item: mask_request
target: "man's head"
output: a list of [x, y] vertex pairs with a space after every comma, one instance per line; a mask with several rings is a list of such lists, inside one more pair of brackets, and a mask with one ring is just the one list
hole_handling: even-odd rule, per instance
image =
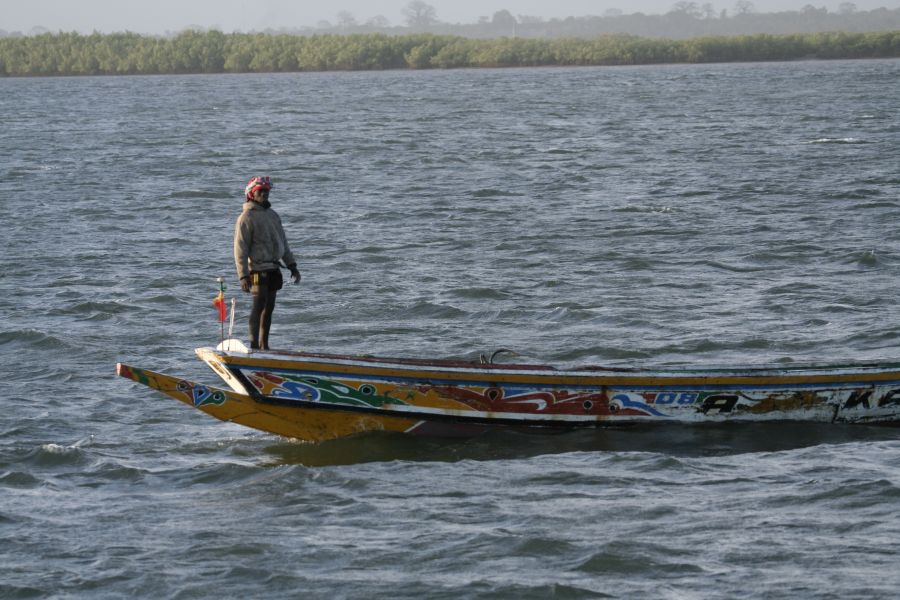
[[269, 190], [264, 188], [259, 188], [254, 191], [253, 196], [253, 201], [259, 203], [263, 203], [268, 201], [269, 194]]
[[268, 199], [268, 195], [273, 186], [272, 182], [268, 176], [255, 176], [250, 179], [245, 189], [245, 195], [246, 201], [251, 201], [262, 202]]

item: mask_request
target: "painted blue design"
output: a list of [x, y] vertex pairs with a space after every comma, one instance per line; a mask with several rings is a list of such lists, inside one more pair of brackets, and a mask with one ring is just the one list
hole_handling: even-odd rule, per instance
[[187, 381], [179, 381], [176, 387], [180, 392], [190, 393], [193, 407], [199, 408], [205, 405], [221, 405], [225, 403], [226, 398], [224, 393], [220, 390], [211, 391], [207, 386], [198, 384], [193, 384]]
[[271, 395], [276, 398], [289, 399], [317, 402], [321, 400], [321, 394], [317, 388], [307, 384], [293, 381], [284, 381], [279, 387], [272, 390]]
[[695, 392], [660, 392], [654, 400], [654, 404], [659, 405], [674, 405], [683, 406], [693, 404], [698, 400], [699, 394]]
[[536, 387], [522, 387], [500, 386], [504, 393], [504, 397], [509, 398], [522, 395], [533, 394], [536, 392], [544, 391], [534, 388]]
[[611, 410], [615, 405], [620, 409], [635, 409], [643, 412], [649, 415], [664, 417], [670, 416], [643, 402], [635, 401], [625, 394], [617, 394], [610, 400], [610, 406]]
[[398, 404], [407, 404], [401, 400], [380, 395], [376, 387], [369, 383], [363, 383], [358, 387], [319, 377], [307, 376], [286, 375], [282, 371], [272, 372], [255, 371], [251, 375], [272, 382], [272, 374], [276, 377], [282, 376], [282, 382], [273, 388], [268, 394], [272, 398], [329, 404], [371, 407], [382, 407], [385, 403]]

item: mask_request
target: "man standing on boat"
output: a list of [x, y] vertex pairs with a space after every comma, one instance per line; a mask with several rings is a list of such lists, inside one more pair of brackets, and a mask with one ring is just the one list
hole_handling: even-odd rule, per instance
[[273, 186], [269, 177], [256, 177], [250, 179], [245, 189], [245, 200], [242, 212], [236, 221], [233, 247], [235, 263], [242, 290], [251, 293], [253, 300], [249, 321], [250, 349], [268, 349], [268, 339], [277, 292], [284, 285], [280, 269], [282, 262], [290, 270], [292, 282], [296, 284], [302, 279], [287, 241], [280, 217], [270, 206], [269, 193]]

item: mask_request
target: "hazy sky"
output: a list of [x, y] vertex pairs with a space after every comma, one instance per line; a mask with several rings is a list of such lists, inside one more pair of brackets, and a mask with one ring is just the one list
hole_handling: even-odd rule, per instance
[[[349, 11], [360, 23], [381, 14], [393, 25], [405, 24], [401, 10], [410, 0], [331, 0], [324, 2], [297, 0], [0, 0], [0, 30], [27, 32], [38, 25], [53, 30], [92, 32], [131, 31], [141, 33], [160, 33], [179, 31], [191, 26], [219, 29], [226, 32], [316, 26], [322, 21], [335, 22], [339, 11]], [[545, 18], [573, 16], [600, 15], [610, 8], [617, 8], [625, 12], [666, 13], [678, 0], [424, 0], [436, 8], [438, 20], [454, 23], [472, 23], [505, 8], [515, 15], [527, 15]], [[798, 9], [808, 4], [836, 11], [843, 0], [751, 0], [758, 11], [767, 12]], [[861, 11], [881, 7], [900, 8], [900, 0], [851, 0]], [[727, 9], [733, 11], [735, 0], [707, 0], [718, 10]], [[695, 0], [701, 6], [706, 0]]]

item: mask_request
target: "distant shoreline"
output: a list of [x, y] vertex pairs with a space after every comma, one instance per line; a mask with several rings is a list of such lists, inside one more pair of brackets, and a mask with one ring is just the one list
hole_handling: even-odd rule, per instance
[[382, 34], [327, 35], [249, 34], [187, 31], [168, 39], [129, 33], [103, 34], [49, 33], [36, 36], [0, 38], [0, 73], [1, 77], [317, 72], [573, 66], [609, 66], [761, 62], [808, 60], [900, 58], [900, 30], [881, 32], [858, 33], [842, 32], [774, 35], [708, 36], [679, 40], [649, 38], [620, 34], [586, 38], [542, 39], [520, 38], [473, 39], [456, 36], [425, 34], [390, 36]]

